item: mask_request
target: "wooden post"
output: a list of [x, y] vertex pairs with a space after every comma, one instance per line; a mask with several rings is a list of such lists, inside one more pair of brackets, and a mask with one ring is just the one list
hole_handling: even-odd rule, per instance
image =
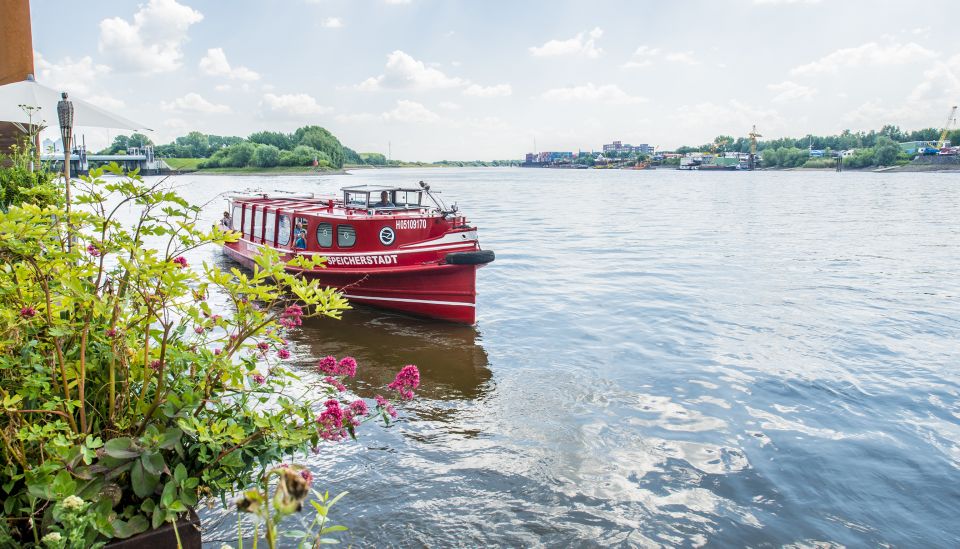
[[[0, 0], [0, 59], [0, 85], [24, 81], [29, 74], [34, 74], [34, 62], [29, 0]], [[5, 153], [23, 134], [16, 126], [9, 122], [0, 122], [0, 153]], [[48, 120], [52, 120], [56, 113], [40, 113]]]

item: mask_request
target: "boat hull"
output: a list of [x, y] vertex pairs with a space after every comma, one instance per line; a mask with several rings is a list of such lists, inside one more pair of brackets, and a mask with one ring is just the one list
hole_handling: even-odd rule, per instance
[[[321, 285], [337, 288], [352, 302], [398, 311], [408, 314], [470, 325], [475, 324], [476, 272], [480, 265], [447, 264], [435, 263], [401, 268], [372, 270], [327, 268], [307, 271], [292, 268], [288, 270], [319, 281]], [[228, 244], [223, 248], [226, 255], [248, 268], [254, 268], [253, 257]]]

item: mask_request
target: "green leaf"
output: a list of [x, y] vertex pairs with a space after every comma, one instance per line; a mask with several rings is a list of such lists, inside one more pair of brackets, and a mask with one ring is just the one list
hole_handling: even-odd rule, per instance
[[115, 519], [112, 524], [115, 537], [122, 538], [128, 538], [132, 536], [146, 531], [150, 525], [144, 516], [137, 514], [128, 521], [124, 521], [119, 519]]
[[282, 533], [283, 537], [294, 538], [303, 538], [307, 536], [307, 532], [298, 529], [296, 530], [289, 530]]
[[104, 445], [104, 451], [108, 456], [116, 458], [128, 458], [140, 456], [140, 451], [137, 451], [132, 440], [128, 437], [119, 437], [107, 441]]
[[146, 471], [154, 475], [159, 475], [165, 470], [165, 463], [161, 454], [156, 451], [149, 451], [141, 457], [141, 461]]
[[325, 534], [333, 532], [346, 531], [349, 529], [345, 526], [339, 525], [333, 525], [335, 526], [326, 527], [321, 530], [320, 535]]
[[183, 463], [179, 463], [176, 467], [173, 474], [175, 481], [179, 484], [183, 483], [187, 476], [187, 472], [186, 468]]
[[319, 544], [339, 544], [340, 542], [341, 541], [331, 538], [322, 538], [319, 540]]
[[143, 498], [154, 494], [160, 478], [158, 474], [153, 474], [148, 471], [144, 465], [143, 460], [136, 460], [131, 471], [131, 483], [135, 494], [139, 497]]
[[176, 498], [177, 487], [174, 481], [168, 481], [165, 485], [161, 497], [161, 505], [165, 507], [169, 507]]

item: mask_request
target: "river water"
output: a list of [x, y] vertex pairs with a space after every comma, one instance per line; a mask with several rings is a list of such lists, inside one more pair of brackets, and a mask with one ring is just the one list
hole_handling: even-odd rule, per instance
[[[369, 398], [405, 363], [418, 364], [424, 381], [418, 399], [401, 411], [402, 420], [389, 428], [366, 426], [358, 438], [305, 457], [322, 489], [351, 492], [334, 508], [333, 519], [351, 529], [340, 540], [358, 546], [753, 546], [810, 545], [952, 547], [960, 543], [960, 174], [894, 174], [809, 172], [697, 173], [668, 170], [640, 171], [485, 169], [367, 170], [344, 176], [296, 177], [179, 176], [171, 180], [191, 202], [206, 203], [221, 192], [248, 188], [333, 191], [346, 184], [411, 184], [426, 178], [479, 227], [482, 247], [494, 250], [498, 260], [478, 272], [478, 325], [455, 326], [359, 307], [339, 321], [309, 321], [292, 337], [295, 361], [307, 371], [319, 357], [353, 355], [360, 362], [358, 393]], [[230, 540], [236, 525], [232, 510], [204, 511], [205, 540]], [[213, 248], [197, 251], [193, 259], [229, 263]], [[224, 204], [216, 199], [204, 211], [210, 223], [218, 219]]]

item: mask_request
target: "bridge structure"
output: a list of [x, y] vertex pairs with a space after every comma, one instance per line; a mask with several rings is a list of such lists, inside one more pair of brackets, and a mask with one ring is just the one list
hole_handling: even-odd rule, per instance
[[[153, 146], [132, 147], [124, 154], [103, 155], [99, 154], [88, 154], [84, 146], [73, 147], [70, 160], [71, 164], [71, 174], [87, 174], [90, 168], [116, 161], [125, 171], [131, 171], [139, 168], [141, 174], [158, 174], [163, 170], [170, 170], [169, 166], [161, 159], [155, 156]], [[43, 153], [39, 158], [44, 162], [50, 162], [53, 167], [62, 170], [64, 158], [63, 152]]]

